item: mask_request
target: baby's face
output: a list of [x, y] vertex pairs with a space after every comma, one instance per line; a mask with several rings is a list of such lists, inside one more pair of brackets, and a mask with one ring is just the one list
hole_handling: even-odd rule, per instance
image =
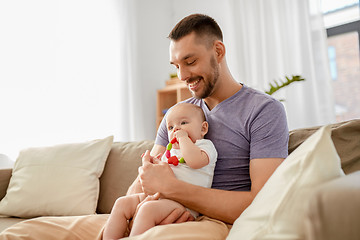
[[175, 136], [175, 132], [181, 130], [185, 131], [192, 141], [196, 143], [196, 140], [202, 139], [205, 134], [203, 130], [203, 120], [200, 113], [195, 109], [193, 107], [186, 104], [180, 104], [173, 107], [168, 114], [166, 119], [167, 123], [168, 137], [170, 142]]

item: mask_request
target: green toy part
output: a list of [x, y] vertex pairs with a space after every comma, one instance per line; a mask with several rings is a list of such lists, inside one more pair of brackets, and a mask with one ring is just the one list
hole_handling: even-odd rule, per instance
[[176, 140], [176, 138], [173, 138], [171, 142], [167, 145], [165, 155], [168, 159], [168, 163], [173, 165], [176, 166], [179, 164], [177, 163], [185, 163], [185, 161], [183, 157], [180, 158], [180, 160], [175, 156], [171, 156], [170, 151], [172, 148], [172, 143], [178, 142]]

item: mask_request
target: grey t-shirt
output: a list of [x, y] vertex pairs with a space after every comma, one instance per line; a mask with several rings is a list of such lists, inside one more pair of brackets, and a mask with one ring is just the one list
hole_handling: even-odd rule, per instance
[[[286, 158], [288, 153], [288, 130], [286, 114], [282, 104], [270, 96], [244, 85], [236, 94], [221, 102], [210, 111], [203, 99], [190, 98], [184, 101], [198, 105], [202, 108], [209, 124], [209, 130], [205, 137], [213, 142], [218, 152], [218, 158], [215, 169], [213, 180], [212, 188], [227, 190], [244, 191], [249, 191], [251, 187], [251, 182], [249, 172], [249, 164], [251, 159], [260, 158]], [[157, 144], [165, 146], [168, 144], [168, 138], [165, 117], [160, 125], [155, 142]]]

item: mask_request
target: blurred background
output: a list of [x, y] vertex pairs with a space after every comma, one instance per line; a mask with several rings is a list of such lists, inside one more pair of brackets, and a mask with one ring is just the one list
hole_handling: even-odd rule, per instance
[[307, 80], [295, 83], [279, 91], [274, 97], [282, 99], [287, 112], [290, 129], [321, 125], [360, 117], [360, 85], [359, 42], [359, 1], [355, 0], [221, 0], [51, 0], [11, 0], [0, 0], [0, 152], [3, 165], [11, 165], [23, 148], [89, 140], [114, 135], [116, 141], [130, 141], [156, 138], [156, 91], [164, 87], [166, 81], [175, 70], [169, 63], [167, 35], [178, 21], [191, 13], [203, 13], [212, 16], [223, 30], [227, 61], [234, 77], [240, 82], [262, 91], [267, 90], [270, 82], [292, 75], [300, 75]]

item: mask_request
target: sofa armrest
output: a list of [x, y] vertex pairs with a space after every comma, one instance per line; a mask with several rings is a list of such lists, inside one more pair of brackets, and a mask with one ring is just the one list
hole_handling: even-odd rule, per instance
[[0, 201], [6, 194], [6, 193], [9, 183], [12, 173], [12, 169], [0, 169]]
[[345, 239], [349, 240], [356, 239], [360, 239], [360, 229], [358, 225], [360, 221], [360, 170], [351, 174], [335, 179], [320, 186], [309, 200], [309, 204], [306, 212], [305, 229], [306, 239], [313, 240], [320, 240], [324, 239], [328, 240], [337, 239]]

